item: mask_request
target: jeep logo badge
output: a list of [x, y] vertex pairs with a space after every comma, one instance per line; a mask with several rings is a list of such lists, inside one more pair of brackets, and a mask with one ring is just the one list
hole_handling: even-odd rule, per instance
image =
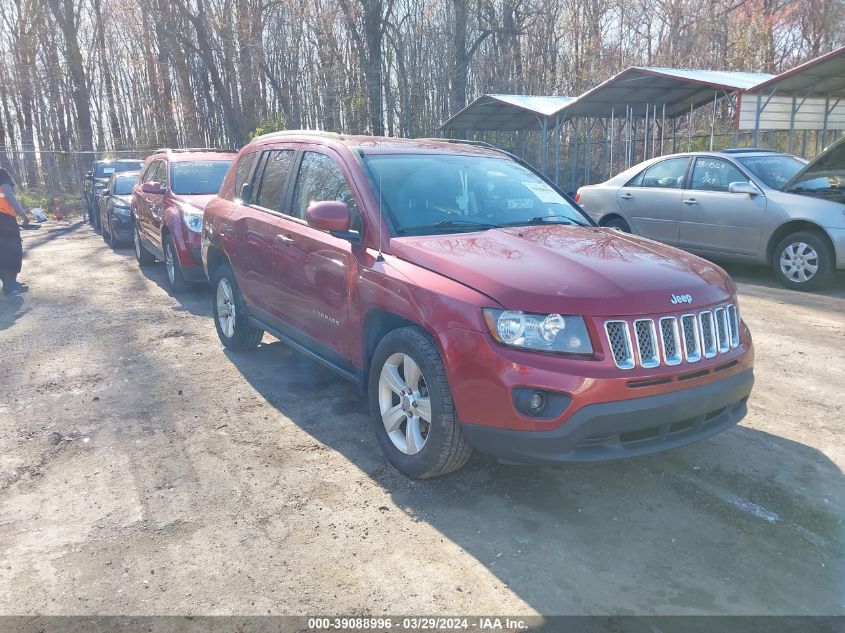
[[693, 300], [691, 295], [687, 294], [679, 295], [671, 294], [671, 303], [674, 305], [678, 304], [683, 303], [691, 304]]

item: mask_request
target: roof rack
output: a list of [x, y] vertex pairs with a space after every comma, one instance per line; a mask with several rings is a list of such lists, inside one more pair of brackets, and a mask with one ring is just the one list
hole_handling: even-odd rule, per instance
[[722, 150], [718, 150], [722, 153], [731, 154], [745, 153], [747, 152], [770, 153], [783, 153], [778, 150], [767, 148], [757, 148], [749, 147], [747, 148], [731, 148]]
[[440, 142], [456, 144], [464, 144], [498, 150], [501, 149], [489, 143], [481, 141], [461, 139], [444, 138], [424, 137], [415, 140]]
[[334, 132], [319, 130], [314, 130], [300, 129], [298, 130], [284, 130], [275, 132], [271, 132], [254, 138], [253, 141], [271, 137], [297, 135], [314, 135], [341, 140], [345, 139], [344, 135]]
[[229, 148], [198, 147], [191, 147], [189, 148], [160, 148], [153, 150], [152, 154], [165, 153], [177, 153], [200, 152], [236, 153], [240, 150]]

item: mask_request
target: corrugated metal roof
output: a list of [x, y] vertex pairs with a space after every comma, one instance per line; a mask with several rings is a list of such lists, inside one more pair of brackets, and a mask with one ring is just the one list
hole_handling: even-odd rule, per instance
[[440, 126], [445, 129], [460, 130], [503, 131], [516, 131], [539, 126], [540, 119], [551, 117], [573, 101], [574, 97], [557, 96], [509, 95], [493, 94], [485, 94], [475, 100]]
[[768, 91], [775, 87], [777, 94], [831, 96], [845, 96], [845, 46], [774, 76], [752, 88], [754, 93], [761, 90]]
[[564, 110], [565, 115], [574, 117], [591, 116], [598, 117], [625, 116], [626, 107], [633, 107], [635, 116], [644, 116], [646, 104], [652, 107], [657, 106], [658, 113], [662, 115], [662, 108], [665, 103], [667, 117], [676, 116], [689, 111], [691, 105], [695, 108], [713, 100], [715, 91], [737, 92], [746, 90], [771, 78], [771, 74], [728, 71], [677, 69], [653, 67], [630, 67], [580, 96]]

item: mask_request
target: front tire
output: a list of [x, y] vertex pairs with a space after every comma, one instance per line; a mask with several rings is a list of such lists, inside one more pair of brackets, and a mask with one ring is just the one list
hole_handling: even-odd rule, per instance
[[187, 286], [177, 252], [174, 241], [171, 235], [167, 234], [164, 240], [164, 256], [168, 282], [172, 291], [176, 293], [182, 292], [186, 290]]
[[443, 363], [435, 343], [427, 333], [417, 327], [404, 327], [388, 333], [376, 348], [370, 367], [368, 391], [372, 423], [382, 448], [393, 465], [408, 477], [422, 479], [438, 476], [461, 469], [473, 452], [457, 418]]
[[260, 343], [264, 334], [263, 330], [252, 325], [249, 320], [247, 309], [231, 268], [227, 265], [223, 264], [216, 269], [212, 275], [212, 286], [214, 290], [212, 303], [215, 324], [218, 336], [225, 347], [233, 351], [244, 351], [256, 348]]
[[834, 274], [834, 258], [832, 250], [824, 238], [813, 232], [800, 231], [784, 237], [775, 248], [772, 260], [772, 265], [775, 275], [782, 284], [793, 290], [808, 291], [821, 289], [830, 283]]

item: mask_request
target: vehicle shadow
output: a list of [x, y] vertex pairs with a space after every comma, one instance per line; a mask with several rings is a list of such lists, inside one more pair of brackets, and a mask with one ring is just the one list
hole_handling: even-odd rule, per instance
[[845, 273], [839, 273], [829, 287], [822, 290], [810, 292], [802, 292], [789, 289], [785, 287], [775, 279], [770, 269], [766, 267], [730, 262], [716, 262], [726, 270], [737, 284], [741, 294], [745, 294], [757, 298], [773, 299], [789, 305], [806, 307], [816, 310], [831, 312], [845, 313]]
[[211, 316], [210, 291], [207, 283], [191, 283], [185, 291], [177, 293], [172, 292], [167, 281], [167, 273], [163, 262], [158, 262], [143, 267], [137, 266], [133, 245], [122, 245], [112, 249], [115, 254], [128, 260], [133, 265], [137, 267], [140, 272], [145, 278], [159, 286], [164, 291], [180, 304], [174, 307], [174, 311], [182, 311], [199, 316]]
[[46, 224], [40, 225], [40, 229], [36, 231], [22, 231], [22, 238], [24, 257], [30, 251], [54, 240], [72, 233], [87, 225], [87, 222], [80, 220], [68, 225], [50, 224]]
[[[839, 614], [845, 612], [845, 513], [843, 476], [836, 464], [814, 448], [743, 425], [696, 445], [653, 456], [602, 464], [549, 466], [506, 466], [475, 456], [462, 471], [433, 480], [412, 482], [383, 459], [358, 389], [281, 343], [272, 342], [252, 352], [226, 354], [252, 387], [283, 415], [322, 444], [339, 453], [384, 488], [398, 508], [417, 521], [426, 522], [492, 573], [508, 589], [541, 614]], [[442, 591], [473, 591], [458, 580]], [[413, 566], [413, 555], [406, 553], [398, 558]], [[383, 573], [373, 561], [373, 574]]]

